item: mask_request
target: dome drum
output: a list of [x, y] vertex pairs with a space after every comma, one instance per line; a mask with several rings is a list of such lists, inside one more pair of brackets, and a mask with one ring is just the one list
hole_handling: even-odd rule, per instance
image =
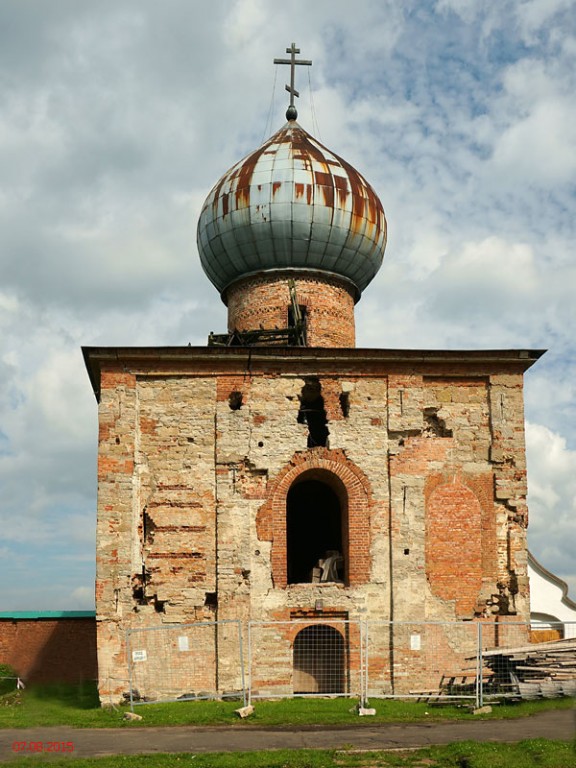
[[305, 271], [290, 270], [262, 272], [242, 279], [230, 286], [223, 297], [228, 307], [228, 333], [248, 331], [260, 328], [279, 329], [291, 326], [291, 302], [289, 281], [293, 281], [300, 310], [305, 320], [306, 346], [341, 347], [355, 347], [355, 335], [354, 307], [356, 290], [352, 283], [337, 276], [332, 276], [324, 272], [311, 270]]

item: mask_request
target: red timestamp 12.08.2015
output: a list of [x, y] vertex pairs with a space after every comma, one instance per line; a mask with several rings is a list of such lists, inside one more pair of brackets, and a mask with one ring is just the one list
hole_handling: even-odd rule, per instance
[[45, 742], [41, 741], [14, 741], [12, 744], [12, 751], [15, 752], [74, 752], [74, 742], [54, 741], [49, 741]]

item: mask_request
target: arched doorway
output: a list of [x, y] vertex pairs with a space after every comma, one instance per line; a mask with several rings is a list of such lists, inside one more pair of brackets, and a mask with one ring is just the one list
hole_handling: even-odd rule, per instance
[[276, 477], [269, 481], [267, 499], [258, 511], [256, 523], [259, 540], [272, 542], [271, 557], [272, 577], [275, 588], [284, 589], [288, 584], [288, 515], [287, 502], [290, 491], [303, 481], [316, 480], [327, 486], [334, 492], [339, 503], [341, 527], [341, 543], [344, 562], [344, 574], [343, 581], [348, 587], [368, 583], [372, 566], [370, 521], [374, 502], [370, 483], [362, 471], [340, 450], [314, 450], [296, 452]]
[[346, 693], [345, 687], [345, 662], [346, 658], [344, 637], [332, 626], [316, 624], [303, 628], [295, 637], [293, 649], [293, 690], [295, 694], [316, 693], [324, 694], [337, 693]]
[[286, 501], [287, 573], [287, 583], [308, 583], [314, 581], [344, 581], [345, 567], [345, 552], [344, 517], [339, 496], [331, 486], [321, 480], [314, 479], [300, 479], [290, 487]]

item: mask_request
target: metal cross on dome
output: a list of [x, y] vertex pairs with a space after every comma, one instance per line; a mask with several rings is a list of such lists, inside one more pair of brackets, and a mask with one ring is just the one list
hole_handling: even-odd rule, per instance
[[299, 97], [299, 92], [294, 88], [295, 74], [295, 65], [303, 65], [312, 66], [312, 60], [297, 60], [295, 55], [300, 53], [300, 49], [295, 47], [295, 43], [292, 43], [290, 48], [286, 48], [286, 53], [292, 54], [291, 55], [290, 59], [284, 59], [274, 58], [274, 64], [286, 64], [291, 66], [291, 74], [290, 85], [286, 85], [285, 88], [290, 94], [290, 104], [287, 110], [286, 115], [287, 120], [295, 120], [297, 117], [297, 111], [294, 102], [294, 96]]

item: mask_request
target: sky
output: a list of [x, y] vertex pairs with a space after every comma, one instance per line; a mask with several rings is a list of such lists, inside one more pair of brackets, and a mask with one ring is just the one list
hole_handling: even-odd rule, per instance
[[548, 349], [524, 377], [530, 513], [529, 546], [538, 561], [568, 583], [576, 600], [576, 272], [574, 248], [576, 212], [576, 0], [354, 0], [212, 0], [1, 0], [0, 7], [0, 519], [0, 611], [93, 609], [95, 558], [97, 406], [82, 359], [81, 346], [205, 345], [209, 331], [226, 331], [226, 308], [200, 268], [195, 231], [202, 203], [221, 174], [285, 123], [289, 69], [272, 64], [294, 41], [313, 66], [297, 68], [299, 124], [364, 174], [380, 196], [388, 218], [389, 236], [384, 265], [356, 308], [358, 347], [448, 349]]

